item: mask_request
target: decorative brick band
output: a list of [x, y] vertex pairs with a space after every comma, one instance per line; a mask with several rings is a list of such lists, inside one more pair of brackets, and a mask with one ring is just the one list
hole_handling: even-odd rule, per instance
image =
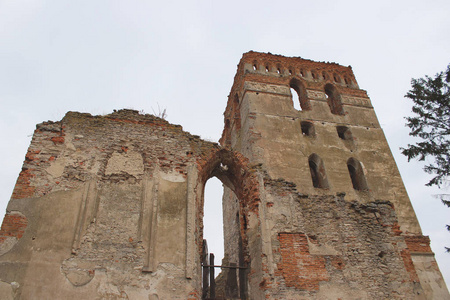
[[273, 94], [277, 94], [287, 96], [291, 96], [290, 92], [289, 87], [281, 85], [268, 84], [255, 82], [246, 81], [244, 84], [244, 91], [251, 91], [269, 93]]
[[343, 104], [348, 105], [360, 106], [372, 108], [372, 106], [370, 101], [371, 100], [367, 98], [355, 97], [346, 95], [342, 95], [341, 98]]

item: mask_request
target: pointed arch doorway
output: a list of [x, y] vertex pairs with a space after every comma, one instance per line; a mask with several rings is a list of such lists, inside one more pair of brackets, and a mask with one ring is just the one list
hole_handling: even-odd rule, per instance
[[[202, 244], [200, 256], [202, 275], [202, 299], [248, 299], [248, 280], [247, 275], [249, 271], [250, 259], [248, 248], [248, 242], [246, 233], [248, 228], [247, 216], [249, 199], [248, 186], [249, 182], [254, 182], [242, 161], [243, 157], [239, 157], [234, 153], [225, 149], [221, 149], [214, 154], [203, 167], [200, 173], [197, 189], [202, 191], [198, 194], [199, 227], [200, 231], [196, 242]], [[211, 177], [215, 177], [222, 182], [224, 190], [222, 198], [224, 243], [224, 258], [222, 262], [215, 260], [215, 257], [208, 252], [207, 242], [204, 238], [204, 228], [209, 225], [203, 222], [205, 195], [204, 190], [207, 182]], [[217, 199], [207, 199], [206, 201], [217, 201]], [[221, 274], [215, 278], [216, 273], [221, 271]]]

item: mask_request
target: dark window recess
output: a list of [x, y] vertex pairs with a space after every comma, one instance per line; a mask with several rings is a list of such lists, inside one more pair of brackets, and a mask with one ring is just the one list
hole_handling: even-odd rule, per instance
[[341, 140], [345, 140], [352, 141], [353, 139], [353, 137], [351, 132], [349, 128], [345, 126], [338, 126], [336, 127], [339, 138], [343, 139]]
[[368, 190], [368, 187], [366, 179], [363, 170], [362, 165], [359, 161], [354, 158], [351, 158], [347, 161], [347, 165], [351, 179], [353, 187], [356, 190]]
[[344, 112], [340, 96], [336, 88], [331, 84], [327, 84], [326, 86], [325, 84], [325, 92], [328, 104], [332, 113], [335, 114], [340, 115], [344, 115]]
[[336, 83], [341, 83], [340, 77], [336, 74], [333, 74], [333, 78]]
[[301, 128], [302, 134], [306, 136], [313, 137], [315, 136], [315, 129], [313, 123], [311, 122], [306, 121], [302, 121], [301, 124]]
[[312, 154], [309, 158], [309, 166], [311, 174], [313, 185], [316, 188], [329, 188], [329, 186], [326, 174], [324, 165], [322, 160], [318, 155], [314, 154]]

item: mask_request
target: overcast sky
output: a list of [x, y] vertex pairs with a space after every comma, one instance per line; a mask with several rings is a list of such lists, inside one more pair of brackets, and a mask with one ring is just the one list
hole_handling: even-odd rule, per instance
[[[239, 60], [243, 53], [251, 50], [351, 65], [361, 88], [367, 90], [395, 157], [424, 234], [431, 236], [432, 246], [448, 285], [450, 281], [450, 254], [444, 254], [444, 246], [450, 246], [450, 233], [445, 230], [445, 224], [450, 224], [450, 210], [433, 197], [439, 190], [423, 186], [431, 178], [422, 171], [423, 165], [417, 162], [408, 163], [398, 149], [411, 141], [403, 117], [410, 113], [412, 103], [402, 97], [410, 88], [410, 79], [434, 74], [445, 69], [450, 60], [450, 1], [272, 1], [74, 1], [0, 0], [0, 137], [3, 145], [0, 149], [1, 170], [0, 191], [0, 215], [4, 212], [20, 170], [36, 124], [48, 120], [59, 121], [68, 110], [107, 115], [114, 109], [131, 108], [149, 113], [158, 112], [158, 106], [167, 110], [169, 122], [182, 125], [185, 130], [214, 141], [219, 139], [223, 126], [223, 113]], [[218, 203], [222, 199], [206, 199]]]

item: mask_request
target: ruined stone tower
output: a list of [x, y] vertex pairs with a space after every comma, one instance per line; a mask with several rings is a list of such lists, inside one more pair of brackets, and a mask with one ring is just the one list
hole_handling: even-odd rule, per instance
[[[225, 112], [225, 125], [220, 145], [202, 140], [159, 118], [129, 110], [120, 110], [104, 117], [70, 112], [59, 122], [45, 122], [37, 126], [7, 210], [0, 234], [0, 294], [9, 299], [198, 299], [215, 297], [205, 275], [210, 268], [203, 236], [203, 194], [206, 181], [215, 175], [224, 185], [223, 203], [225, 251], [224, 272], [217, 284], [228, 299], [450, 299], [448, 292], [429, 245], [429, 238], [423, 235], [383, 133], [366, 92], [360, 89], [350, 67], [249, 51], [240, 61]], [[294, 102], [300, 103], [300, 109], [294, 108]]]

